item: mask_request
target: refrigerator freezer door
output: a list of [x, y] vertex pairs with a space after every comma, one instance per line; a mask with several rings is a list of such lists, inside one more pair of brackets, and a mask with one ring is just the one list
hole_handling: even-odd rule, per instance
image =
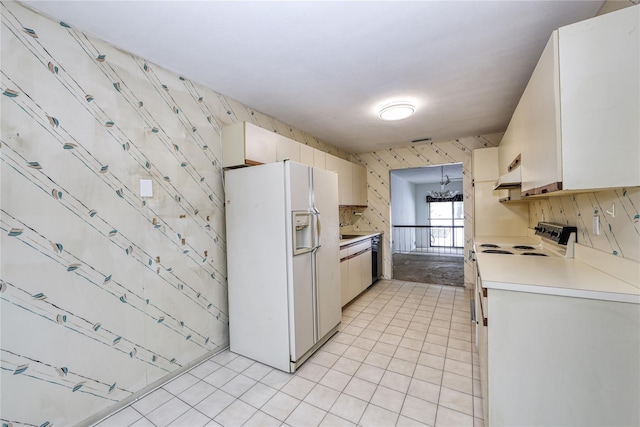
[[313, 295], [312, 276], [312, 264], [313, 254], [309, 252], [304, 254], [293, 257], [293, 272], [292, 291], [293, 303], [290, 307], [292, 312], [291, 333], [292, 337], [291, 344], [291, 360], [295, 362], [309, 350], [316, 342], [314, 333], [315, 325], [315, 312], [313, 304], [314, 299]]
[[287, 208], [287, 198], [284, 190], [285, 170], [281, 164], [274, 163], [266, 165], [226, 171], [226, 215], [230, 348], [234, 352], [285, 371], [290, 371], [290, 334], [289, 295], [291, 247], [291, 212]]
[[[293, 240], [294, 244], [292, 262], [291, 282], [289, 289], [289, 298], [293, 303], [288, 306], [291, 320], [290, 329], [290, 348], [291, 360], [295, 362], [315, 345], [316, 312], [314, 302], [313, 259], [313, 250], [315, 246], [316, 236], [315, 218], [311, 203], [311, 168], [302, 164], [291, 162], [284, 162], [288, 175], [287, 184], [289, 193], [288, 197], [294, 220], [298, 217], [304, 217], [307, 225], [304, 229], [296, 230], [296, 226], [292, 223], [292, 233], [304, 233], [304, 244], [300, 244], [297, 238]], [[303, 250], [296, 251], [296, 247], [306, 246]]]
[[287, 184], [290, 197], [290, 208], [294, 211], [307, 211], [311, 212], [312, 203], [311, 202], [311, 168], [308, 166], [293, 162], [285, 161], [285, 166], [288, 170], [288, 174], [289, 176]]
[[313, 168], [313, 201], [321, 219], [321, 224], [319, 240], [320, 246], [315, 252], [317, 283], [316, 289], [318, 318], [318, 338], [321, 339], [341, 321], [341, 290], [339, 252], [339, 220], [338, 197], [338, 182], [337, 173]]

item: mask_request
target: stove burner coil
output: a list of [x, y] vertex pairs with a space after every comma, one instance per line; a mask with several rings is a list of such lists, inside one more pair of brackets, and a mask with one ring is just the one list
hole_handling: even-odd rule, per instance
[[532, 252], [524, 252], [520, 254], [522, 255], [533, 256], [540, 256], [545, 257], [549, 255], [547, 255], [542, 253]]
[[480, 246], [484, 248], [499, 248], [499, 246], [495, 244], [481, 244]]
[[514, 253], [505, 250], [493, 249], [489, 249], [481, 251], [485, 253], [502, 254], [512, 254]]
[[534, 250], [535, 248], [531, 246], [523, 245], [517, 245], [512, 247], [514, 248], [512, 249], [525, 250]]

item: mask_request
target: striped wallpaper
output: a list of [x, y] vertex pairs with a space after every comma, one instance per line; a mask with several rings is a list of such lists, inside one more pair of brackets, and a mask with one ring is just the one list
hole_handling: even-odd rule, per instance
[[[228, 332], [224, 198], [220, 154], [220, 130], [223, 125], [245, 120], [345, 159], [346, 153], [237, 102], [56, 21], [40, 15], [14, 2], [2, 2], [2, 59], [0, 75], [1, 108], [0, 301], [2, 324], [0, 346], [1, 389], [0, 414], [2, 425], [27, 426], [73, 425], [137, 395], [140, 391], [228, 344]], [[153, 198], [140, 197], [139, 179], [152, 180]]]
[[[227, 345], [228, 331], [224, 221], [224, 190], [220, 160], [220, 128], [244, 120], [345, 159], [350, 155], [310, 135], [73, 28], [40, 15], [13, 1], [2, 2], [2, 59], [0, 73], [1, 128], [0, 273], [0, 419], [3, 425], [45, 426], [77, 424], [130, 400], [146, 389]], [[389, 170], [450, 163], [463, 163], [465, 212], [465, 254], [473, 240], [473, 208], [471, 165], [472, 149], [498, 145], [501, 133], [371, 152], [349, 157], [367, 168], [369, 208], [342, 208], [340, 219], [362, 230], [384, 230], [384, 276], [392, 277], [390, 250]], [[541, 219], [578, 224], [580, 242], [616, 256], [640, 260], [640, 189], [633, 188], [536, 200], [530, 204], [530, 225]], [[153, 197], [143, 199], [138, 191], [140, 178], [153, 181]], [[601, 214], [603, 232], [599, 237], [589, 234], [592, 215]], [[465, 263], [465, 283], [474, 281], [470, 264]], [[616, 216], [607, 214], [615, 203]]]
[[[367, 168], [368, 206], [361, 216], [353, 217], [353, 226], [360, 230], [375, 230], [384, 232], [383, 256], [383, 276], [387, 278], [393, 277], [390, 238], [391, 233], [390, 202], [390, 170], [454, 163], [462, 163], [463, 171], [464, 219], [464, 237], [465, 255], [473, 246], [473, 199], [471, 154], [474, 149], [497, 146], [502, 136], [502, 133], [483, 136], [463, 138], [449, 141], [426, 143], [397, 148], [383, 150], [350, 156], [352, 161], [362, 164]], [[466, 287], [474, 283], [473, 266], [465, 256], [464, 273]]]

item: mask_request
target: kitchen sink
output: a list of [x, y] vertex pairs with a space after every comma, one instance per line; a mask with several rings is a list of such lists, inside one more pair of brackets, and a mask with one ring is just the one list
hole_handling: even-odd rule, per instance
[[341, 234], [340, 237], [341, 241], [343, 239], [350, 239], [362, 237], [364, 235], [350, 234]]

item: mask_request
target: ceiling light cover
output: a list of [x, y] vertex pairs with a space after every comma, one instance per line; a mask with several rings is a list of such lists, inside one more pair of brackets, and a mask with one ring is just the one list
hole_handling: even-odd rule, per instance
[[415, 106], [408, 102], [403, 101], [399, 102], [394, 102], [383, 106], [379, 112], [379, 117], [383, 120], [390, 121], [397, 120], [401, 120], [409, 117], [414, 114], [415, 110]]

